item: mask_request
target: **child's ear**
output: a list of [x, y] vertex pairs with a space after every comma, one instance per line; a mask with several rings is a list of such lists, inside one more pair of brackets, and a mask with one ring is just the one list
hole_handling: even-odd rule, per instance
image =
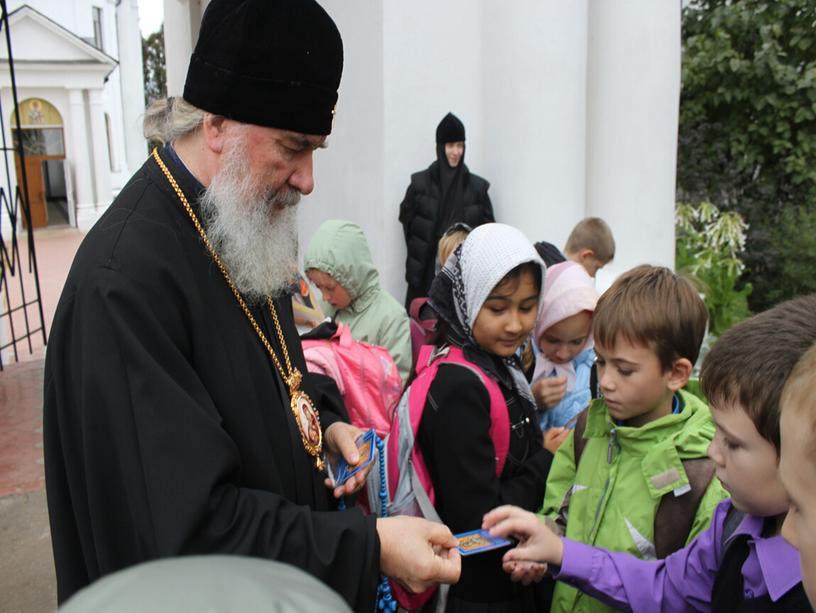
[[690, 378], [693, 368], [692, 364], [687, 358], [680, 358], [674, 361], [669, 371], [669, 375], [667, 383], [672, 392], [675, 392], [684, 387]]
[[587, 248], [579, 250], [579, 258], [582, 262], [594, 257], [595, 255], [594, 250]]

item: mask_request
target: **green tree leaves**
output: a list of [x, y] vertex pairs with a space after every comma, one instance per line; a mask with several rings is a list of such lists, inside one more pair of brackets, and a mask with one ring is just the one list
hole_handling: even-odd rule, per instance
[[744, 270], [744, 264], [740, 258], [745, 246], [745, 233], [747, 226], [741, 216], [734, 212], [722, 212], [711, 203], [705, 201], [696, 206], [680, 203], [676, 206], [676, 266], [678, 271], [692, 281], [701, 293], [709, 313], [709, 332], [718, 337], [731, 326], [749, 315], [747, 299], [751, 292], [750, 284], [738, 289], [737, 282]]
[[[695, 202], [710, 200], [721, 208], [741, 212], [749, 223], [745, 280], [754, 283], [751, 306], [758, 311], [789, 295], [779, 295], [780, 275], [794, 274], [782, 259], [788, 252], [774, 248], [786, 209], [799, 206], [806, 212], [816, 211], [816, 3], [811, 0], [692, 0], [683, 11], [683, 76], [678, 157], [678, 199]], [[782, 283], [791, 291], [798, 283]]]
[[166, 71], [164, 41], [164, 28], [163, 23], [159, 30], [142, 39], [143, 68], [145, 89], [145, 105], [148, 106], [154, 100], [166, 97], [167, 93], [166, 86]]

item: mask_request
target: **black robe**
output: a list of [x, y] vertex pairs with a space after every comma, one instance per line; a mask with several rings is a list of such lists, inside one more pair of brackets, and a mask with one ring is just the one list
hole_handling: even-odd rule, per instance
[[[189, 554], [224, 553], [262, 557], [290, 563], [316, 576], [342, 595], [355, 610], [372, 611], [379, 572], [379, 546], [374, 519], [356, 511], [332, 512], [332, 500], [303, 445], [290, 408], [287, 388], [155, 161], [148, 159], [85, 238], [74, 261], [56, 312], [45, 364], [44, 429], [46, 486], [60, 603], [100, 576], [149, 559]], [[292, 363], [304, 374], [306, 370], [288, 299], [276, 303]], [[323, 384], [307, 375], [303, 386], [320, 408], [323, 429], [340, 418], [343, 406], [331, 405]], [[191, 202], [195, 203], [198, 182], [165, 153], [161, 155]], [[267, 308], [253, 308], [253, 314], [280, 356], [280, 346]]]

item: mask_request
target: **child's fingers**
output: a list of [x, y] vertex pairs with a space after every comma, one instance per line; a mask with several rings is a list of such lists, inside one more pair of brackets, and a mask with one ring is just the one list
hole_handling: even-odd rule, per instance
[[527, 512], [513, 505], [503, 505], [488, 512], [483, 518], [482, 528], [489, 530], [494, 525], [511, 517], [514, 517]]
[[519, 544], [515, 547], [505, 552], [502, 559], [503, 563], [508, 563], [515, 564], [517, 567], [522, 564], [537, 563], [546, 565], [544, 561], [539, 561], [541, 556], [535, 551], [536, 547], [528, 541]]
[[526, 586], [534, 582], [540, 582], [546, 574], [547, 570], [547, 565], [542, 563], [525, 561], [512, 561], [508, 562], [503, 562], [503, 570], [510, 575], [511, 580], [515, 582], [520, 582]]
[[496, 536], [505, 537], [512, 536], [520, 540], [524, 540], [535, 534], [536, 528], [541, 528], [539, 520], [531, 513], [525, 515], [511, 516], [504, 519], [495, 524], [489, 529], [492, 536]]
[[543, 446], [549, 451], [554, 454], [569, 434], [570, 431], [566, 428], [560, 427], [552, 428], [546, 431], [543, 436]]
[[558, 384], [558, 385], [551, 388], [553, 393], [559, 396], [563, 396], [565, 394], [567, 385], [565, 380], [565, 382]]
[[559, 445], [564, 442], [569, 435], [570, 431], [568, 428], [561, 428], [561, 432], [557, 433], [555, 437], [554, 436], [554, 441]]
[[566, 377], [557, 377], [555, 378], [544, 378], [535, 383], [533, 387], [533, 394], [536, 399], [537, 403], [545, 408], [550, 408], [559, 403], [566, 393]]
[[567, 383], [567, 379], [564, 375], [560, 377], [556, 377], [540, 379], [539, 382], [541, 389], [554, 389], [565, 388]]
[[525, 585], [541, 581], [546, 573], [547, 565], [542, 563], [526, 561], [514, 561], [503, 565], [504, 571], [511, 573], [511, 581], [520, 582]]

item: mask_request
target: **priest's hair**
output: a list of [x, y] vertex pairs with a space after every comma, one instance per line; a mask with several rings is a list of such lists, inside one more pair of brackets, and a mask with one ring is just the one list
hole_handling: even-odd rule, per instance
[[243, 124], [233, 124], [230, 129], [234, 132], [225, 143], [223, 166], [216, 174], [200, 199], [202, 221], [210, 241], [224, 263], [233, 281], [249, 303], [258, 303], [268, 296], [280, 296], [290, 285], [297, 267], [297, 226], [296, 207], [301, 193], [285, 184], [271, 193], [264, 177], [252, 175], [247, 157], [246, 134], [250, 126]]
[[143, 121], [143, 134], [148, 141], [164, 144], [170, 143], [195, 131], [202, 125], [206, 112], [186, 102], [182, 97], [171, 97], [164, 99], [158, 99], [153, 101], [146, 110]]

